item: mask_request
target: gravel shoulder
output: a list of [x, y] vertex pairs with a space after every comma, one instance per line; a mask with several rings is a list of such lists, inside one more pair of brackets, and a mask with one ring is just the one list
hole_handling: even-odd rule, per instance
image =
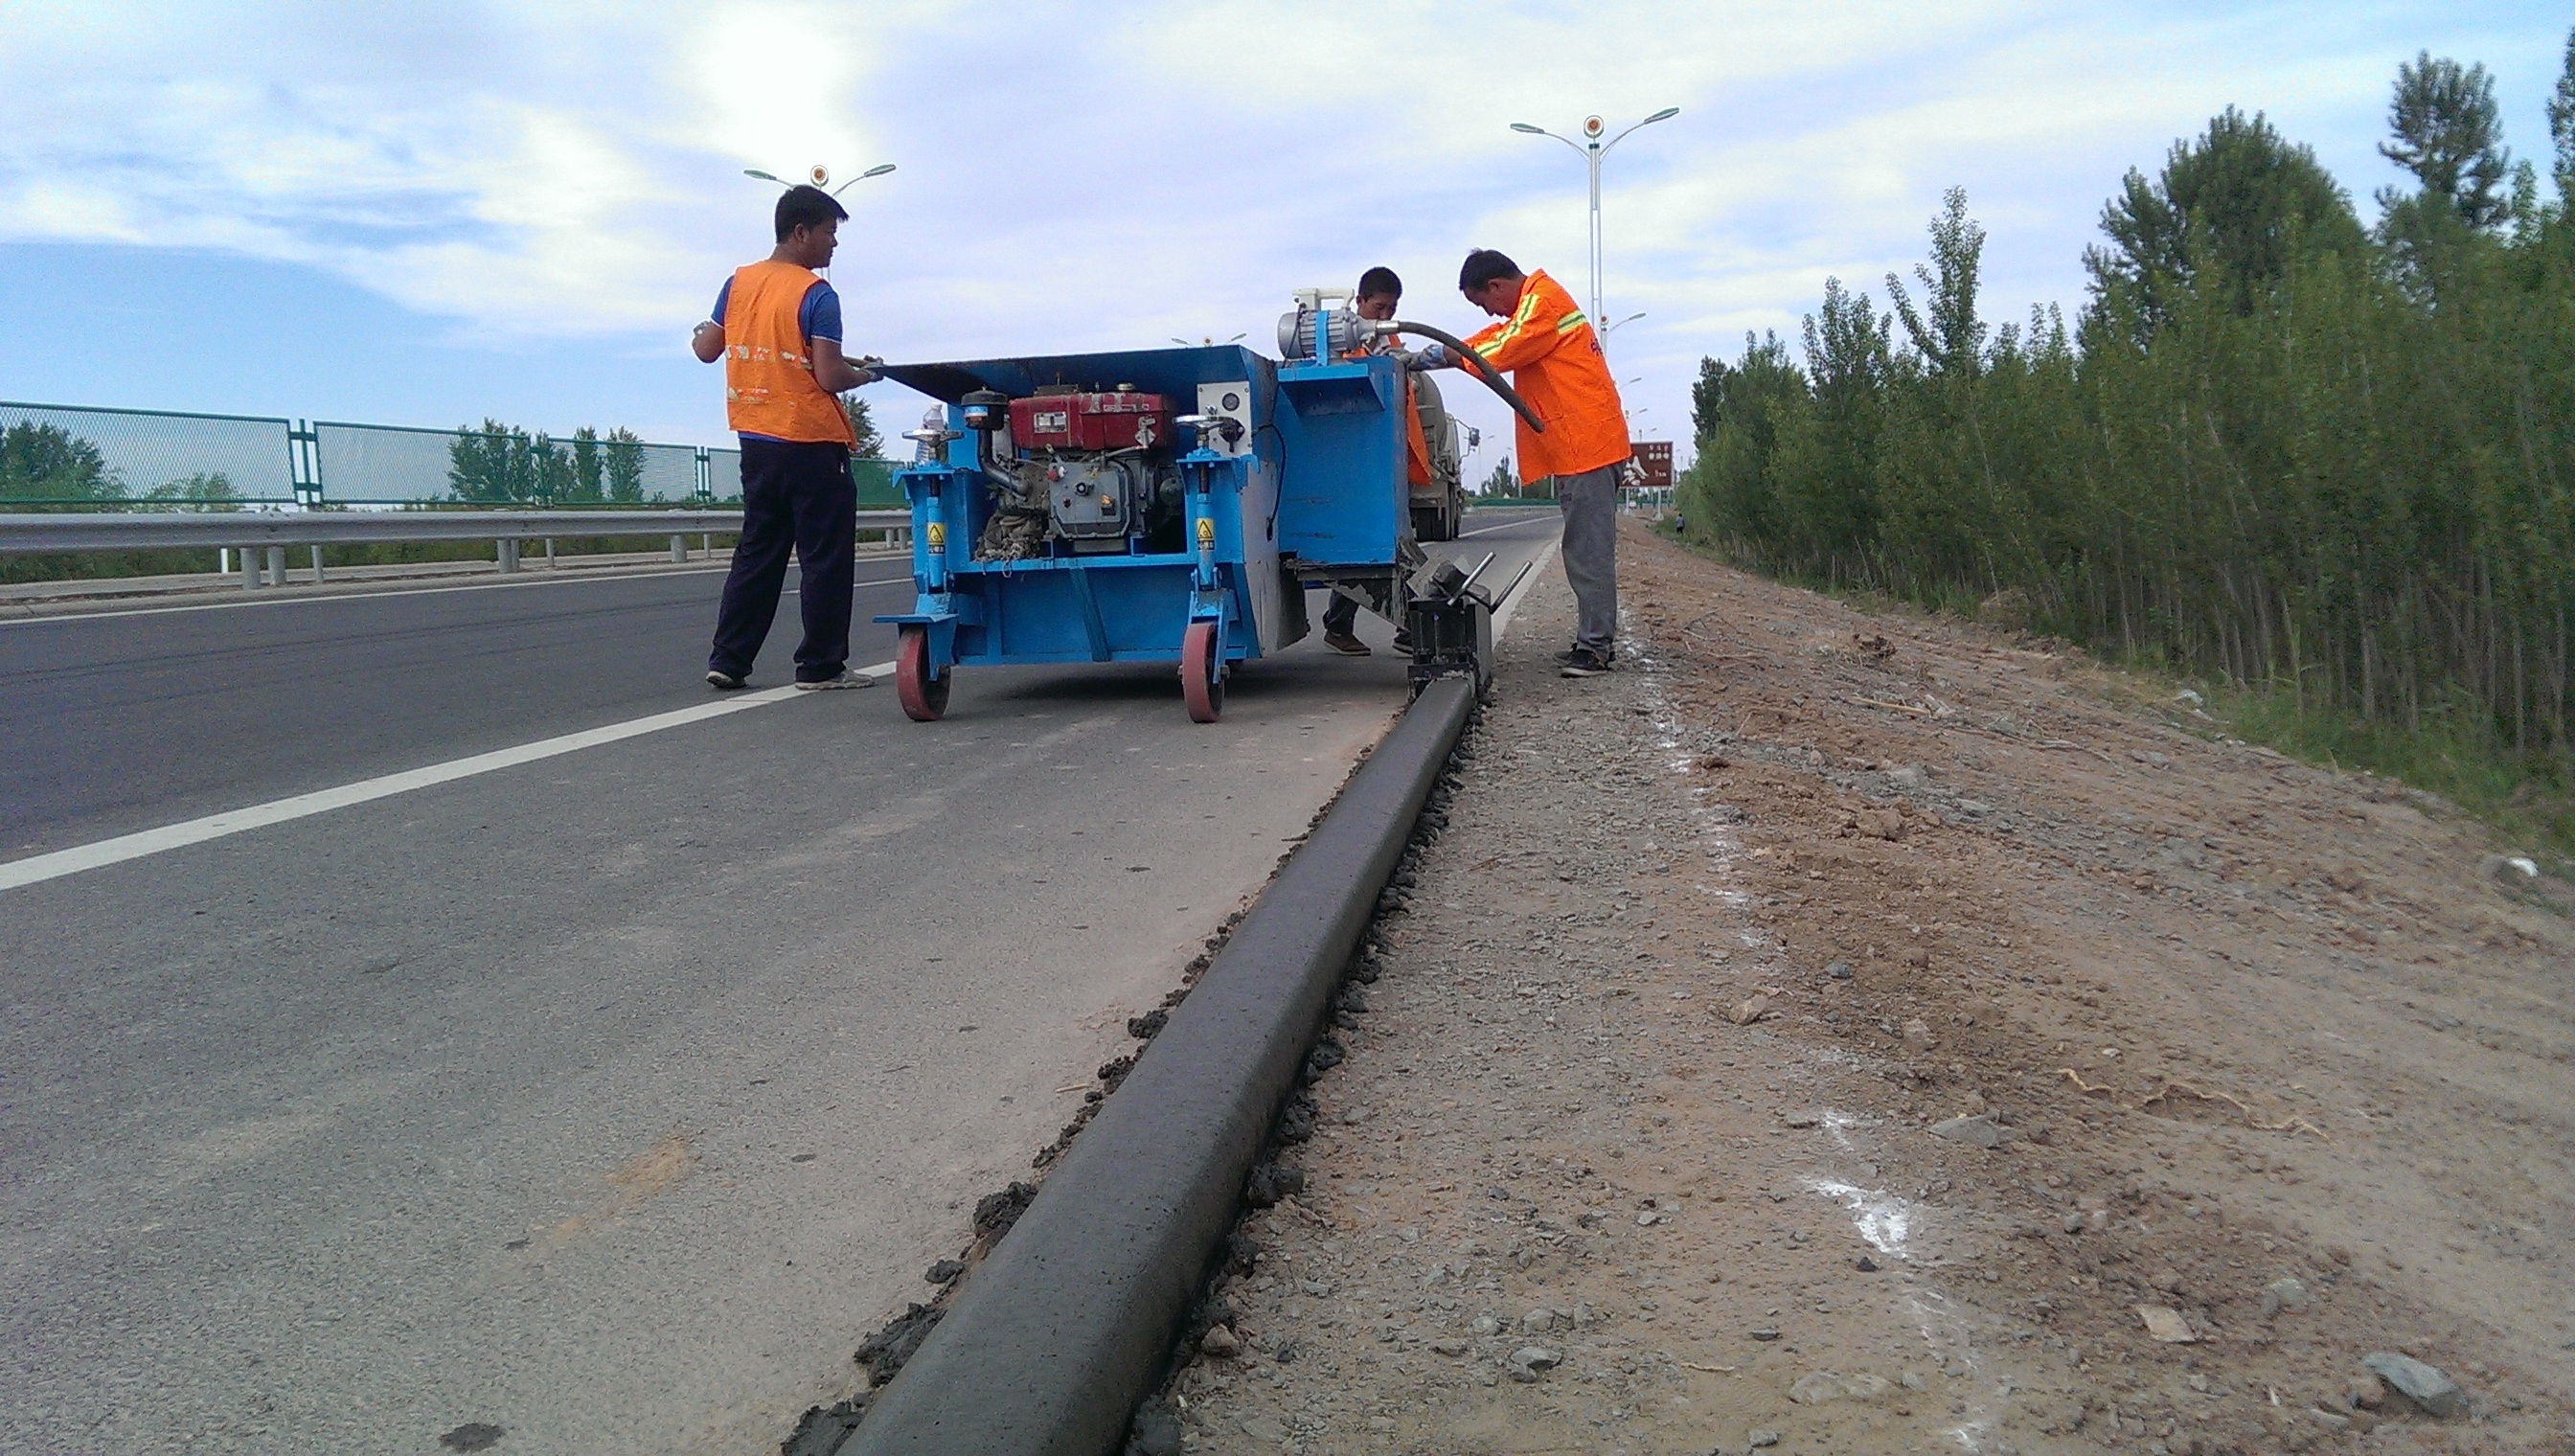
[[[2481, 829], [2431, 797], [2225, 740], [2186, 701], [2070, 654], [1942, 620], [1878, 615], [1714, 566], [1632, 528], [1621, 541], [1628, 639], [1617, 675], [1566, 683], [1544, 661], [1570, 633], [1570, 598], [1556, 574], [1534, 587], [1505, 646], [1495, 699], [1465, 745], [1444, 833], [1408, 869], [1335, 1035], [1345, 1054], [1316, 1080], [1302, 1191], [1246, 1217], [1258, 1263], [1217, 1281], [1215, 1353], [1186, 1362], [1165, 1394], [1191, 1452], [2276, 1451], [2575, 1451], [2575, 1284], [2568, 1281], [2575, 934], [2560, 886], [2497, 866]], [[2457, 1412], [2437, 1419], [2362, 1367], [2381, 1351], [2439, 1367], [2463, 1389]]]

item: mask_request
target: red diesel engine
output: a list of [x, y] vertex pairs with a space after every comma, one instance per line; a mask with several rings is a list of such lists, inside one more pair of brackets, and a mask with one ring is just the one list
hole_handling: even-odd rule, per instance
[[980, 391], [963, 399], [968, 427], [980, 433], [979, 453], [989, 479], [1000, 487], [995, 511], [978, 539], [977, 560], [1005, 560], [1054, 555], [1180, 550], [1181, 483], [1175, 465], [1175, 413], [1167, 396], [1124, 388], [1104, 391], [1056, 385], [1008, 402], [1007, 450], [998, 439], [1003, 395]]
[[1098, 452], [1151, 448], [1171, 443], [1174, 415], [1165, 396], [1131, 391], [1089, 392], [1066, 390], [1011, 401], [1010, 412], [1012, 442], [1022, 451], [1044, 450]]

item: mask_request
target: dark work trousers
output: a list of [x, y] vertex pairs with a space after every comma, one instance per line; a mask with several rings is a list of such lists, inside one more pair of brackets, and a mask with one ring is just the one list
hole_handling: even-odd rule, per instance
[[1573, 646], [1607, 661], [1614, 653], [1618, 624], [1615, 565], [1616, 495], [1621, 463], [1555, 479], [1556, 493], [1562, 518], [1561, 565], [1577, 604], [1577, 627]]
[[709, 669], [747, 677], [776, 616], [791, 549], [802, 569], [800, 597], [804, 637], [795, 657], [797, 681], [818, 683], [838, 677], [846, 668], [853, 611], [856, 491], [848, 447], [835, 443], [794, 443], [745, 438], [741, 442], [745, 520], [723, 592]]

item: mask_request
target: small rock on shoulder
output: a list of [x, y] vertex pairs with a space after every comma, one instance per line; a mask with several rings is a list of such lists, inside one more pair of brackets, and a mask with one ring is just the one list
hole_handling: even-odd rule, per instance
[[1817, 1405], [1839, 1400], [1870, 1401], [1882, 1396], [1892, 1388], [1891, 1382], [1877, 1375], [1866, 1373], [1846, 1375], [1830, 1371], [1816, 1371], [1802, 1377], [1792, 1385], [1787, 1393], [1789, 1400], [1800, 1405]]
[[2362, 1364], [2400, 1395], [2427, 1414], [2442, 1420], [2467, 1413], [2466, 1394], [2443, 1370], [2399, 1353], [2381, 1351], [2363, 1356]]
[[1927, 1129], [1932, 1135], [1989, 1149], [1997, 1147], [2010, 1140], [2012, 1133], [1989, 1115], [1954, 1116], [1933, 1124]]

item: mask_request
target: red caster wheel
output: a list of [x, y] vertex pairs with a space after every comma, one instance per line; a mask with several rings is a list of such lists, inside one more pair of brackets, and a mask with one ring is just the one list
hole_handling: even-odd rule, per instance
[[906, 716], [916, 722], [936, 722], [943, 718], [948, 704], [951, 683], [949, 677], [932, 677], [926, 627], [907, 626], [901, 629], [896, 663], [898, 695]]
[[1216, 623], [1193, 623], [1186, 631], [1181, 667], [1185, 701], [1191, 721], [1202, 724], [1213, 724], [1219, 720], [1224, 708], [1226, 670]]

